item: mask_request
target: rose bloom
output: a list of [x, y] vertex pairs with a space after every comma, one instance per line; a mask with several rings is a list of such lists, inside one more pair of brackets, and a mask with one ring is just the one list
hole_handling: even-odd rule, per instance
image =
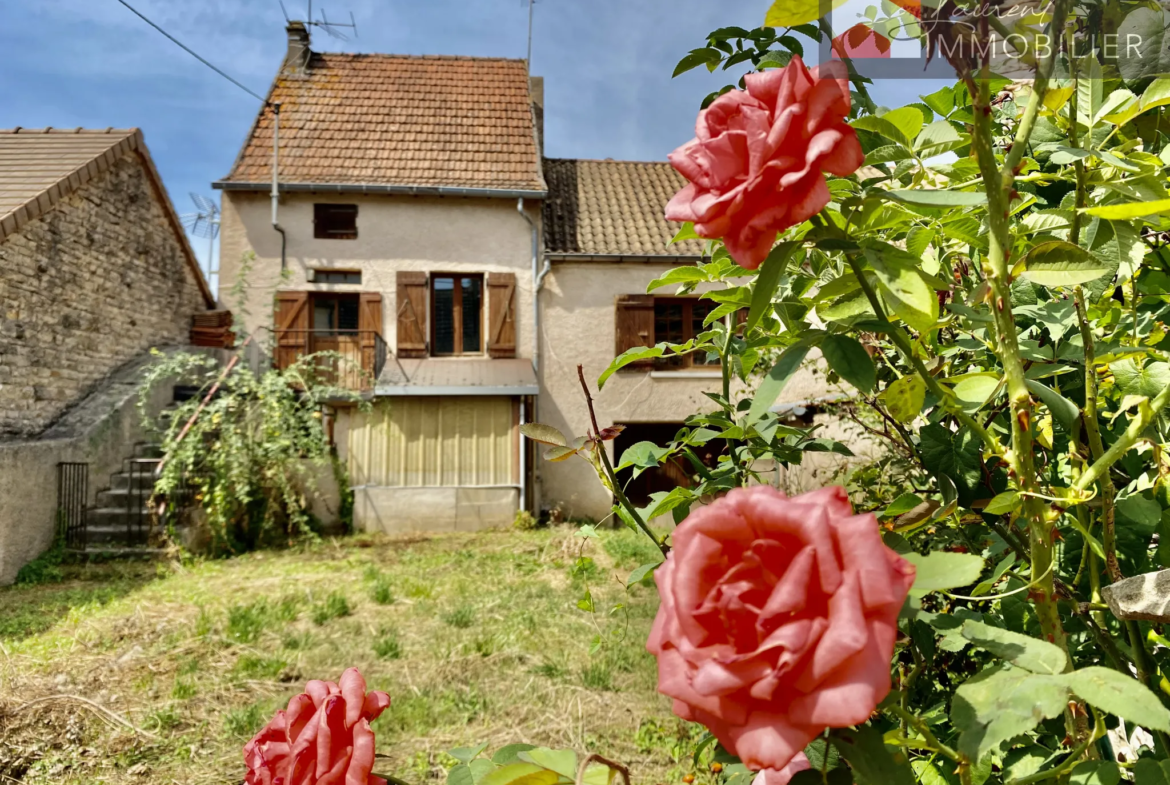
[[897, 630], [897, 618], [915, 578], [915, 568], [882, 543], [874, 514], [854, 515], [844, 489], [833, 486], [789, 499], [769, 486], [737, 490], [688, 516], [673, 534], [673, 550], [655, 575], [662, 601], [646, 647], [658, 659], [659, 691], [674, 699], [674, 711], [685, 720], [702, 723], [751, 769], [763, 770], [757, 785], [784, 785], [793, 774], [809, 765], [801, 751], [827, 728], [861, 725], [890, 691], [890, 668]]
[[830, 194], [823, 172], [845, 177], [860, 168], [865, 159], [854, 130], [845, 122], [852, 106], [846, 68], [841, 62], [828, 62], [809, 71], [798, 55], [785, 67], [745, 76], [747, 91], [733, 90], [721, 96], [698, 115], [695, 138], [669, 155], [672, 166], [690, 181], [666, 206], [667, 220], [693, 222], [697, 235], [708, 239], [722, 238], [731, 257], [746, 269], [757, 269], [771, 250], [778, 232], [808, 220], [830, 203]]
[[245, 746], [244, 755], [247, 768], [246, 785], [387, 785], [385, 779], [371, 775], [375, 757], [375, 739], [369, 723], [380, 715], [390, 704], [390, 697], [383, 691], [366, 692], [366, 683], [357, 668], [350, 668], [343, 673], [338, 683], [314, 680], [306, 685], [305, 692], [292, 698], [286, 710], [277, 712], [272, 721]]

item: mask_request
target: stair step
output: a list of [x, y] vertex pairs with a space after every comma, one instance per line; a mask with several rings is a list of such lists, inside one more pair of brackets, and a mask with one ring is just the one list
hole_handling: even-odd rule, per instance
[[135, 507], [147, 507], [152, 493], [152, 483], [142, 483], [132, 488], [125, 487], [125, 483], [120, 487], [116, 487], [103, 490], [97, 493], [95, 503], [96, 508], [120, 509], [124, 510]]
[[86, 528], [86, 546], [89, 550], [93, 544], [111, 544], [125, 546], [140, 543], [145, 544], [150, 530], [149, 525], [149, 518], [144, 518], [143, 527], [134, 526], [129, 528], [124, 524], [115, 525], [107, 523], [99, 524], [89, 523]]
[[109, 527], [126, 529], [127, 525], [149, 527], [151, 520], [151, 511], [144, 505], [140, 510], [128, 510], [124, 507], [93, 508], [86, 511], [86, 517], [87, 530], [97, 527]]
[[124, 472], [119, 472], [111, 475], [111, 485], [110, 490], [124, 491], [129, 488], [140, 490], [148, 490], [154, 487], [155, 477], [152, 471], [130, 473]]

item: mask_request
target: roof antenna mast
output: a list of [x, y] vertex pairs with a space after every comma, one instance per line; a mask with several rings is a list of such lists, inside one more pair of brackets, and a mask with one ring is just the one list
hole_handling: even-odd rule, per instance
[[[303, 21], [305, 25], [320, 28], [331, 37], [341, 40], [349, 40], [350, 34], [354, 38], [358, 38], [356, 21], [352, 12], [350, 12], [351, 23], [336, 22], [328, 20], [325, 11], [321, 9], [319, 19], [313, 19], [312, 0], [308, 0], [306, 17]], [[278, 0], [287, 23], [291, 21], [282, 0]], [[352, 32], [348, 34], [341, 32], [341, 27]]]
[[528, 30], [528, 38], [527, 57], [526, 61], [529, 73], [531, 73], [532, 41], [533, 39], [533, 28], [534, 8], [537, 0], [528, 0], [529, 7]]

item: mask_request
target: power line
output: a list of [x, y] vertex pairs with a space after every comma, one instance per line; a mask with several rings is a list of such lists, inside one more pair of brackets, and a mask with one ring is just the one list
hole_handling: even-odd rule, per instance
[[185, 45], [133, 7], [125, 0], [117, 0], [124, 6], [172, 42], [206, 66], [239, 88], [258, 100], [267, 105], [267, 100], [250, 89], [214, 65]]

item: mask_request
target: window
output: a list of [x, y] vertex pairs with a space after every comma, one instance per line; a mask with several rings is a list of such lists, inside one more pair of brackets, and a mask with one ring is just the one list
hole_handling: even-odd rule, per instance
[[358, 271], [313, 269], [311, 282], [323, 284], [362, 284], [362, 273]]
[[482, 329], [483, 279], [482, 275], [434, 275], [431, 279], [431, 303], [432, 355], [482, 354]]
[[356, 222], [358, 210], [357, 205], [349, 204], [337, 204], [319, 203], [314, 205], [314, 237], [318, 239], [357, 239], [357, 227]]
[[319, 335], [336, 335], [340, 333], [355, 332], [359, 329], [359, 300], [357, 295], [336, 297], [326, 297], [314, 296], [312, 317], [313, 321], [313, 329]]
[[[677, 456], [660, 465], [641, 471], [631, 468], [618, 472], [618, 479], [631, 502], [643, 507], [652, 501], [651, 495], [658, 492], [668, 492], [677, 487], [690, 488], [695, 484], [696, 467], [687, 457]], [[659, 446], [667, 446], [675, 439], [680, 429], [684, 427], [682, 423], [627, 423], [614, 442], [614, 453], [619, 462], [626, 450], [641, 442], [650, 442]], [[727, 443], [721, 439], [714, 439], [691, 449], [692, 455], [708, 469], [715, 469], [719, 464], [719, 457], [728, 453]]]
[[[692, 339], [705, 332], [704, 321], [709, 314], [717, 308], [718, 304], [712, 301], [689, 298], [660, 298], [656, 297], [654, 301], [654, 343], [665, 342], [679, 344]], [[677, 369], [693, 367], [719, 366], [718, 355], [711, 355], [709, 360], [707, 353], [699, 352], [683, 356], [663, 357], [656, 361], [656, 367], [666, 369]]]

